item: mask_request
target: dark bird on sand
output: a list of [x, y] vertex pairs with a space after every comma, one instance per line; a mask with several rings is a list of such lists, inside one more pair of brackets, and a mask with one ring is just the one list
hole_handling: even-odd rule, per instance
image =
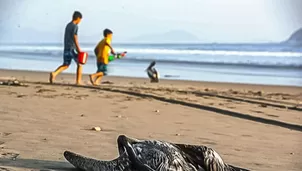
[[224, 162], [217, 152], [212, 149], [205, 146], [179, 144], [156, 140], [139, 140], [127, 137], [124, 135], [120, 135], [117, 140], [118, 145], [119, 157], [110, 161], [106, 161], [89, 158], [67, 151], [64, 152], [64, 156], [72, 165], [81, 170], [86, 171], [248, 171], [248, 170], [224, 163]]
[[155, 69], [154, 65], [155, 67], [156, 62], [154, 60], [153, 63], [152, 61], [148, 67], [147, 67], [146, 71], [150, 80], [151, 83], [155, 83], [159, 82], [159, 72]]

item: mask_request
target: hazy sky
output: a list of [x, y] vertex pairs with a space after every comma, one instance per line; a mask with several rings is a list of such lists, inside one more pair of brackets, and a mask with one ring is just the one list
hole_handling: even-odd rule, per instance
[[285, 39], [294, 31], [302, 26], [302, 16], [300, 12], [302, 8], [302, 0], [106, 0], [4, 0], [0, 0], [0, 41], [11, 41], [57, 41], [61, 42], [63, 39], [63, 33], [65, 25], [70, 21], [73, 11], [78, 10], [83, 13], [83, 20], [80, 26], [79, 34], [80, 40], [93, 42], [99, 39], [104, 28], [111, 28], [114, 32], [114, 39], [117, 41], [127, 41], [131, 38], [146, 34], [163, 33], [172, 30], [184, 30], [197, 36], [203, 42], [262, 42], [281, 41]]

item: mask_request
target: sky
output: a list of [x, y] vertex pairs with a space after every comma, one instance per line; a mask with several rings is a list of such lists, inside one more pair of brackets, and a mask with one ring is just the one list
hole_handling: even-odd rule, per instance
[[0, 0], [0, 41], [5, 42], [59, 42], [63, 41], [64, 28], [71, 19], [72, 13], [76, 10], [82, 11], [83, 19], [79, 26], [79, 41], [94, 42], [100, 39], [104, 28], [109, 28], [113, 30], [114, 34], [114, 40], [122, 42], [131, 42], [133, 38], [144, 35], [156, 35], [174, 30], [180, 30], [188, 32], [198, 37], [201, 43], [245, 43], [268, 42], [278, 42], [288, 38], [294, 31], [302, 27], [302, 5], [302, 0], [149, 0], [81, 0]]

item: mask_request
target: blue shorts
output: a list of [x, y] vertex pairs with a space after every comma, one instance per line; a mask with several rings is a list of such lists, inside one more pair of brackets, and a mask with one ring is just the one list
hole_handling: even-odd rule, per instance
[[74, 60], [77, 64], [78, 62], [78, 54], [74, 51], [76, 50], [70, 50], [68, 51], [64, 51], [63, 56], [63, 65], [69, 66], [70, 65], [72, 60]]
[[109, 74], [106, 72], [108, 72], [107, 68], [107, 64], [99, 63], [97, 63], [97, 74], [99, 72], [103, 72], [104, 76], [105, 75]]

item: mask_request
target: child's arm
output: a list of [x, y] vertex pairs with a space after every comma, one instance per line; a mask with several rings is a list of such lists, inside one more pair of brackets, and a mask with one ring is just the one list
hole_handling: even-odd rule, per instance
[[81, 51], [78, 40], [78, 35], [77, 37], [78, 31], [78, 26], [75, 26], [74, 29], [74, 41], [76, 46], [76, 50], [79, 52], [77, 53], [81, 52]]
[[106, 45], [109, 46], [110, 50], [111, 48], [111, 54], [116, 55], [116, 54], [114, 50], [111, 45], [107, 42], [106, 41]]
[[76, 43], [76, 48], [78, 52], [81, 52], [80, 47], [78, 41], [78, 36], [76, 35], [74, 35], [75, 45]]

